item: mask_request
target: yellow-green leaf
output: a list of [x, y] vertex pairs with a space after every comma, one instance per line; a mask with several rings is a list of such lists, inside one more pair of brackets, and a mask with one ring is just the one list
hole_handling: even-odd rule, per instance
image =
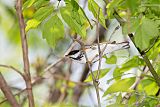
[[128, 89], [132, 86], [135, 81], [135, 77], [130, 77], [132, 78], [128, 78], [120, 80], [119, 80], [112, 84], [106, 91], [103, 96], [106, 96], [108, 94], [118, 92], [127, 92], [132, 90]]
[[52, 6], [45, 6], [47, 7], [42, 7], [36, 11], [33, 17], [34, 18], [40, 21], [42, 21], [47, 17], [53, 13], [54, 7]]
[[112, 56], [108, 58], [106, 56], [106, 63], [109, 64], [116, 64], [117, 60], [117, 57], [114, 55], [112, 55]]
[[54, 6], [49, 6], [47, 7], [43, 7], [37, 10], [34, 15], [33, 17], [34, 18], [27, 21], [27, 25], [25, 29], [27, 31], [28, 31], [32, 28], [37, 28], [38, 25], [43, 22], [43, 20], [47, 18], [48, 16], [52, 14], [54, 8], [52, 7]]
[[72, 2], [72, 6], [70, 2], [68, 2], [66, 7], [64, 7], [60, 9], [61, 15], [63, 19], [68, 25], [70, 28], [81, 36], [82, 36], [82, 38], [86, 37], [86, 24], [87, 20], [85, 20], [82, 14], [81, 12], [80, 14], [80, 10], [82, 12], [76, 3], [74, 1], [74, 5]]
[[156, 82], [152, 79], [147, 78], [147, 79], [142, 80], [138, 86], [138, 90], [141, 91], [145, 91], [147, 95], [154, 95], [158, 92], [159, 88], [159, 87]]
[[[100, 71], [99, 79], [100, 78], [101, 78], [105, 76], [110, 70], [110, 68], [106, 68], [108, 69], [104, 69]], [[91, 72], [85, 81], [86, 82], [91, 82], [92, 80], [92, 75]], [[93, 73], [96, 78], [97, 72], [98, 71], [94, 71]]]
[[[106, 28], [106, 25], [105, 25], [105, 16], [103, 15], [102, 9], [98, 5], [94, 0], [88, 0], [88, 7], [89, 9], [92, 13], [96, 19], [98, 18], [100, 23], [103, 27]], [[99, 16], [98, 16], [98, 13], [99, 13]], [[99, 17], [99, 18], [98, 18]]]
[[25, 29], [26, 31], [26, 33], [29, 29], [33, 28], [36, 28], [40, 23], [41, 22], [35, 19], [30, 19], [32, 20], [27, 21], [27, 25]]

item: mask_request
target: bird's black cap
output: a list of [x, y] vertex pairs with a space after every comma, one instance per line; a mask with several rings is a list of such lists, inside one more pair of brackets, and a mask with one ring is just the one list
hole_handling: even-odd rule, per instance
[[65, 56], [73, 55], [79, 52], [79, 50], [74, 50], [68, 53], [70, 54], [67, 55]]

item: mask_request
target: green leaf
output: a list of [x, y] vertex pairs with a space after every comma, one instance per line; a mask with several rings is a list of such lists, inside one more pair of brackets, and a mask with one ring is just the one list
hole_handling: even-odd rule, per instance
[[156, 82], [152, 82], [151, 84], [147, 84], [149, 85], [144, 88], [144, 89], [148, 96], [149, 95], [156, 95], [157, 91], [158, 93], [159, 87]]
[[125, 107], [127, 105], [123, 104], [119, 104], [115, 103], [116, 104], [112, 104], [105, 107]]
[[143, 60], [144, 59], [139, 58], [138, 56], [134, 56], [134, 57], [122, 65], [121, 69], [120, 67], [118, 71], [120, 72], [124, 72], [131, 69], [131, 68], [144, 65], [145, 64]]
[[[147, 79], [149, 78], [142, 80], [139, 85], [142, 85], [137, 87], [139, 88], [137, 89], [145, 91], [147, 95], [154, 95], [158, 92], [159, 88], [159, 87], [156, 82], [152, 79]], [[140, 87], [141, 87], [141, 88], [140, 89]]]
[[116, 64], [117, 60], [117, 57], [114, 55], [113, 55], [109, 58], [105, 57], [106, 59], [106, 63], [109, 64]]
[[37, 0], [28, 0], [24, 3], [23, 8], [23, 9], [28, 8], [33, 5], [33, 3]]
[[158, 63], [157, 62], [156, 68], [157, 74], [160, 75], [160, 64]]
[[122, 94], [120, 92], [119, 94], [116, 98], [116, 104], [121, 104], [122, 100]]
[[[101, 70], [100, 69], [100, 73], [99, 78], [101, 78], [105, 76], [110, 70], [110, 68], [105, 69]], [[92, 75], [91, 72], [85, 81], [86, 82], [91, 82], [92, 80]], [[93, 73], [95, 77], [97, 75], [97, 71], [95, 71]]]
[[52, 6], [45, 6], [47, 7], [42, 7], [36, 11], [33, 17], [35, 19], [39, 21], [43, 21], [43, 20], [53, 13], [54, 7]]
[[39, 7], [44, 7], [44, 6], [48, 7], [50, 3], [50, 0], [36, 0], [36, 2], [32, 5], [37, 9], [41, 8]]
[[130, 69], [131, 68], [144, 65], [144, 63], [143, 59], [139, 58], [138, 56], [134, 56], [134, 57], [122, 65], [121, 72], [125, 72], [125, 71]]
[[134, 33], [137, 29], [139, 27], [140, 21], [138, 18], [132, 18], [128, 20], [124, 25], [122, 31], [123, 29], [123, 34], [126, 35], [127, 34]]
[[118, 7], [119, 4], [125, 0], [112, 0], [109, 4], [108, 2], [106, 9], [107, 7], [107, 14], [109, 18], [113, 18], [114, 9], [117, 7]]
[[141, 24], [138, 28], [136, 32], [135, 33], [135, 40], [136, 46], [140, 48], [142, 50], [144, 50], [148, 48], [150, 44], [150, 40], [157, 36], [158, 36], [159, 31], [156, 23], [150, 19], [144, 18], [143, 17]]
[[156, 107], [159, 103], [159, 97], [153, 96], [145, 96], [144, 95], [145, 99], [143, 97], [143, 102], [142, 102], [138, 105], [141, 107]]
[[43, 37], [44, 38], [45, 38], [50, 46], [54, 47], [58, 41], [59, 40], [63, 38], [64, 36], [64, 27], [62, 22], [57, 15], [52, 16], [44, 25], [43, 28], [43, 33], [42, 31]]
[[132, 14], [133, 14], [140, 8], [136, 8], [139, 6], [139, 2], [141, 1], [138, 0], [126, 0], [127, 7], [130, 9]]
[[132, 78], [128, 78], [120, 80], [119, 80], [112, 84], [105, 92], [103, 96], [103, 97], [107, 95], [108, 94], [114, 93], [117, 92], [127, 92], [132, 90], [128, 89], [132, 86], [135, 81], [135, 77], [130, 77]]
[[[151, 60], [155, 60], [158, 56], [158, 55], [160, 52], [159, 48], [158, 47], [154, 48], [154, 46], [147, 54], [148, 58]], [[155, 43], [155, 45], [156, 45], [156, 44]]]
[[135, 102], [137, 101], [137, 95], [133, 92], [129, 99], [128, 100], [128, 105], [132, 105], [136, 103]]
[[36, 28], [40, 23], [41, 22], [35, 19], [30, 19], [32, 20], [27, 21], [27, 25], [25, 29], [26, 31], [26, 33], [29, 29], [33, 28]]
[[118, 67], [114, 70], [113, 75], [113, 77], [116, 79], [114, 80], [119, 80], [121, 77], [122, 73], [123, 73], [131, 69], [132, 68], [144, 65], [145, 64], [143, 60], [144, 59], [139, 58], [138, 56], [134, 56], [134, 57], [123, 64], [121, 68], [118, 68]]
[[[132, 68], [140, 66], [143, 66], [145, 64], [143, 60], [144, 59], [142, 59], [137, 56], [134, 57], [130, 60], [123, 64], [121, 68], [117, 68], [116, 67], [115, 72], [117, 72], [118, 75], [118, 71], [119, 73], [120, 74], [121, 74], [131, 69]], [[113, 75], [115, 78], [117, 75]], [[115, 74], [115, 73], [114, 72], [114, 74]], [[117, 79], [118, 79], [118, 78], [117, 77]]]
[[109, 82], [114, 79], [114, 80], [118, 80], [121, 79], [123, 72], [119, 72], [121, 71], [120, 68], [116, 67], [116, 68], [113, 73], [113, 79], [112, 79], [108, 81]]
[[101, 25], [105, 28], [106, 28], [105, 20], [105, 16], [103, 14], [102, 10], [94, 0], [88, 0], [88, 7], [89, 9], [97, 20], [98, 16], [98, 12], [99, 14], [99, 21]]
[[47, 4], [49, 4], [49, 0], [26, 0], [26, 1], [23, 6], [23, 10], [32, 6], [36, 8], [38, 8]]
[[27, 25], [25, 31], [26, 29], [26, 32], [30, 30], [32, 28], [37, 28], [38, 25], [45, 19], [50, 15], [52, 14], [54, 8], [51, 6], [47, 7], [43, 7], [39, 9], [37, 10], [39, 11], [36, 11], [33, 17], [34, 18], [27, 21]]
[[89, 20], [82, 7], [80, 7], [80, 9], [84, 16], [87, 20], [92, 30], [93, 27]]
[[81, 36], [82, 36], [82, 38], [86, 37], [86, 25], [85, 27], [86, 21], [85, 22], [84, 17], [81, 15], [83, 14], [80, 14], [79, 10], [80, 10], [78, 6], [79, 5], [75, 3], [73, 4], [72, 2], [72, 6], [70, 2], [68, 2], [66, 7], [63, 7], [60, 9], [61, 15], [63, 19], [68, 25], [70, 28]]

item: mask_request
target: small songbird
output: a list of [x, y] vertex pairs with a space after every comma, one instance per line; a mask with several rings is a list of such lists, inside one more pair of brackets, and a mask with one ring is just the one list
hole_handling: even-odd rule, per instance
[[[66, 55], [65, 56], [70, 58], [74, 60], [79, 62], [80, 63], [84, 63], [88, 62], [86, 60], [85, 54], [86, 52], [87, 57], [89, 62], [93, 62], [93, 63], [99, 60], [99, 57], [98, 44], [94, 44], [92, 45], [85, 45], [85, 52], [83, 50], [73, 50]], [[115, 51], [123, 49], [128, 49], [130, 46], [128, 41], [117, 43], [115, 41], [111, 43], [100, 43], [100, 48], [101, 52], [103, 52], [102, 56], [107, 55], [105, 54], [109, 54]]]

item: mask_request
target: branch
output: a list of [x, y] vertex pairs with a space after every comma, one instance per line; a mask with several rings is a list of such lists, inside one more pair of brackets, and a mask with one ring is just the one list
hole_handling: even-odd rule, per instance
[[[160, 87], [160, 78], [154, 69], [146, 54], [143, 50], [142, 52], [138, 47], [137, 48], [135, 43], [134, 40], [134, 36], [131, 32], [131, 34], [128, 34], [128, 35], [133, 43], [134, 43], [135, 46], [143, 58], [144, 61], [148, 67], [155, 80], [159, 87]], [[114, 14], [114, 16], [120, 24], [122, 27], [124, 25], [125, 21], [120, 17], [116, 11], [115, 10], [113, 16]]]
[[20, 71], [14, 67], [13, 66], [0, 64], [0, 67], [2, 67], [14, 70], [15, 71], [22, 76], [25, 81], [25, 77], [22, 72], [21, 74], [21, 71]]
[[[146, 65], [143, 67], [143, 69], [138, 79], [136, 80], [136, 82], [131, 86], [131, 89], [136, 90], [138, 85], [142, 79], [145, 77], [144, 74], [147, 74], [148, 71], [148, 68], [146, 67]], [[121, 102], [123, 103], [126, 104], [127, 102], [130, 98], [132, 96], [132, 93], [129, 92], [125, 94], [124, 97], [123, 97]], [[146, 68], [147, 68], [147, 69]]]
[[87, 64], [89, 68], [89, 72], [91, 73], [94, 87], [95, 87], [96, 91], [97, 98], [98, 102], [98, 106], [101, 107], [100, 103], [99, 92], [98, 84], [92, 70], [91, 65], [92, 62], [89, 61], [85, 50], [85, 46], [83, 42], [77, 39], [72, 38], [73, 40], [78, 42], [81, 46], [82, 48], [82, 52], [83, 50], [86, 60]]
[[22, 11], [22, 0], [17, 0], [16, 3], [16, 12], [18, 17], [20, 32], [22, 47], [23, 56], [24, 70], [25, 75], [26, 79], [25, 81], [27, 89], [28, 94], [29, 106], [29, 107], [33, 107], [35, 106], [34, 101], [34, 99], [32, 89], [31, 79], [30, 72], [29, 60], [28, 55], [28, 47], [26, 34], [25, 29], [25, 25], [23, 16]]
[[3, 93], [11, 105], [11, 106], [16, 107], [20, 107], [20, 106], [16, 100], [10, 89], [7, 84], [7, 83], [4, 78], [2, 74], [1, 73], [0, 71], [0, 87]]
[[69, 48], [68, 48], [63, 57], [59, 59], [55, 64], [55, 62], [51, 64], [44, 69], [45, 72], [49, 71], [50, 69], [62, 61], [65, 60], [65, 55], [66, 55], [71, 51], [74, 46], [75, 46], [76, 42], [73, 42]]
[[[99, 77], [100, 73], [101, 63], [102, 56], [100, 47], [99, 38], [99, 25], [98, 27], [99, 22], [99, 18], [100, 8], [98, 8], [97, 20], [96, 25], [96, 35], [98, 47], [99, 60], [98, 69], [96, 76], [96, 81], [99, 82]], [[98, 103], [98, 107], [101, 107], [100, 100], [99, 91], [97, 87], [97, 97]], [[99, 83], [95, 84], [97, 85], [98, 88]]]
[[[79, 82], [72, 81], [66, 78], [65, 78], [62, 76], [61, 75], [52, 73], [52, 74], [54, 74], [47, 78], [45, 77], [40, 77], [36, 79], [32, 82], [32, 86], [36, 85], [36, 83], [38, 83], [40, 81], [45, 79], [49, 79], [50, 77], [54, 77], [56, 79], [63, 80], [74, 83], [75, 84], [77, 84], [81, 86], [82, 88], [82, 86], [86, 87], [90, 87], [93, 86], [93, 85], [89, 83]], [[27, 88], [24, 89], [17, 93], [12, 96], [16, 96], [19, 95], [27, 90]], [[3, 99], [5, 100], [0, 101], [0, 105], [1, 104], [7, 101], [7, 99]], [[0, 85], [1, 87], [1, 83]]]

